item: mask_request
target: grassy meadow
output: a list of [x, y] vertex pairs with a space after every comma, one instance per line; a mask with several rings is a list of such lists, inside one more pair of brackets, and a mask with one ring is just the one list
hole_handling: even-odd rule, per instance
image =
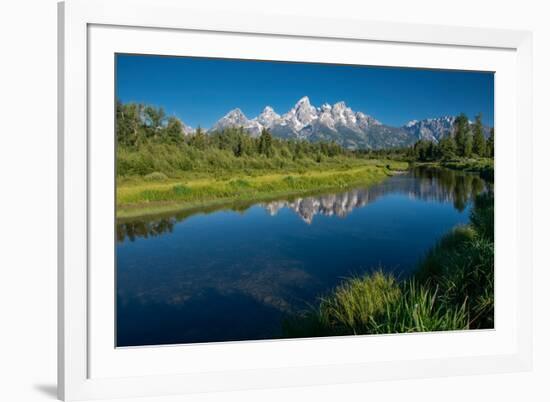
[[406, 168], [406, 165], [389, 162], [371, 161], [362, 165], [341, 169], [275, 172], [264, 172], [251, 175], [244, 172], [228, 177], [218, 177], [214, 175], [200, 178], [169, 178], [161, 173], [154, 173], [147, 177], [121, 180], [117, 183], [117, 217], [121, 218], [172, 211], [181, 211], [187, 209], [217, 205], [240, 201], [265, 200], [291, 195], [307, 194], [334, 189], [341, 189], [361, 184], [370, 185], [381, 181], [393, 173], [396, 167]]

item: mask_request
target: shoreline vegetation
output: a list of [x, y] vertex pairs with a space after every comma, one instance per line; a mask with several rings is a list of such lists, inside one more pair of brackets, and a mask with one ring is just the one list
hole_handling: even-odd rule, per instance
[[437, 167], [460, 171], [467, 173], [473, 173], [478, 174], [483, 179], [490, 182], [494, 182], [494, 160], [490, 158], [461, 158], [463, 159], [458, 159], [442, 161], [424, 162], [413, 161], [410, 165], [413, 167], [418, 166]]
[[485, 329], [494, 329], [494, 195], [490, 192], [476, 197], [468, 225], [456, 227], [446, 235], [430, 250], [419, 264], [416, 272], [409, 278], [400, 280], [380, 269], [364, 275], [346, 279], [329, 294], [319, 299], [319, 304], [311, 307], [310, 311], [298, 316], [287, 317], [283, 323], [283, 337], [303, 337], [403, 333], [450, 330]]
[[369, 186], [380, 182], [392, 175], [408, 169], [408, 162], [368, 160], [361, 164], [355, 164], [347, 168], [303, 171], [271, 172], [256, 173], [256, 175], [242, 173], [228, 178], [212, 175], [188, 179], [182, 178], [169, 178], [162, 174], [152, 174], [153, 178], [131, 178], [117, 183], [117, 218], [124, 219], [173, 212], [181, 212], [198, 208], [206, 208], [228, 204], [275, 200], [282, 197], [311, 195], [333, 190], [340, 190], [360, 185]]

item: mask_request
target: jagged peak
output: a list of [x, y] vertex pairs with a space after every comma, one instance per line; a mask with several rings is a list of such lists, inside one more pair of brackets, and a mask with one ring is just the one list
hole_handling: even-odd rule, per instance
[[[333, 104], [325, 102], [319, 107], [312, 105], [308, 96], [304, 96], [296, 102], [295, 106], [282, 115], [278, 115], [272, 107], [268, 105], [264, 107], [262, 112], [251, 120], [246, 117], [240, 108], [235, 108], [228, 113], [209, 130], [213, 131], [228, 127], [235, 127], [242, 126], [253, 136], [259, 135], [260, 131], [265, 128], [271, 130], [275, 135], [284, 138], [313, 139], [311, 140], [324, 139], [329, 135], [342, 134], [341, 142], [348, 141], [347, 148], [354, 148], [361, 147], [368, 148], [403, 144], [407, 145], [417, 138], [424, 138], [437, 141], [452, 130], [452, 125], [457, 116], [448, 115], [426, 119], [412, 120], [399, 127], [387, 126], [371, 116], [360, 111], [355, 111], [342, 100]], [[372, 144], [368, 133], [376, 133]], [[349, 133], [354, 132], [355, 137], [350, 140]], [[384, 136], [389, 138], [376, 138]], [[373, 126], [382, 126], [378, 128]]]
[[347, 106], [345, 102], [343, 101], [338, 101], [340, 102], [336, 102], [333, 106], [333, 108], [346, 108]]
[[451, 123], [456, 119], [456, 116], [448, 115], [444, 115], [444, 116], [428, 118], [420, 120], [412, 120], [408, 122], [403, 126], [409, 128], [416, 126], [417, 125], [422, 125], [428, 123], [444, 122]]
[[264, 108], [262, 113], [270, 113], [274, 112], [274, 110], [271, 106], [267, 105], [269, 106], [265, 106], [265, 108]]
[[279, 116], [271, 106], [266, 106], [263, 110], [259, 116]]
[[304, 96], [298, 100], [294, 107], [294, 109], [298, 109], [302, 107], [311, 107], [311, 105], [310, 100], [308, 96]]
[[246, 117], [242, 111], [241, 112], [240, 108], [235, 108], [228, 112], [225, 116], [226, 117], [238, 116], [241, 117], [241, 116], [246, 118]]

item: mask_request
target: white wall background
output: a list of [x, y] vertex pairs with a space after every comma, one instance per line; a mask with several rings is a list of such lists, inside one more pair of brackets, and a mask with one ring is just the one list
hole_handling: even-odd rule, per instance
[[[56, 363], [56, 0], [21, 0], [1, 3], [0, 18], [0, 326], [0, 401], [43, 401], [55, 399]], [[452, 1], [430, 0], [326, 0], [226, 1], [203, 0], [188, 4], [218, 12], [228, 9], [312, 16], [505, 28], [528, 29], [534, 31], [535, 47], [534, 79], [535, 91], [535, 239], [535, 364], [533, 373], [404, 381], [200, 395], [159, 399], [163, 401], [261, 401], [302, 400], [329, 401], [337, 400], [478, 401], [550, 401], [550, 357], [550, 290], [550, 262], [547, 257], [549, 217], [549, 123], [550, 26], [545, 2], [540, 0], [505, 1], [501, 0], [468, 0]]]

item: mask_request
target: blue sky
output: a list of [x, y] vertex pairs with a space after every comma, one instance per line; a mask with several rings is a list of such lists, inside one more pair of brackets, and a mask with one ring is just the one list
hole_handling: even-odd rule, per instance
[[312, 104], [318, 106], [326, 102], [332, 104], [342, 100], [355, 111], [361, 111], [389, 125], [400, 126], [411, 120], [459, 114], [464, 111], [472, 121], [477, 113], [482, 112], [484, 124], [492, 126], [494, 117], [494, 85], [493, 72], [473, 72], [317, 64], [158, 56], [128, 55], [117, 55], [116, 72], [116, 95], [122, 102], [139, 102], [163, 107], [168, 115], [175, 115], [189, 125], [208, 128], [231, 109], [240, 108], [249, 119], [257, 116], [266, 105], [272, 106], [278, 114], [286, 113], [302, 96], [309, 96]]

